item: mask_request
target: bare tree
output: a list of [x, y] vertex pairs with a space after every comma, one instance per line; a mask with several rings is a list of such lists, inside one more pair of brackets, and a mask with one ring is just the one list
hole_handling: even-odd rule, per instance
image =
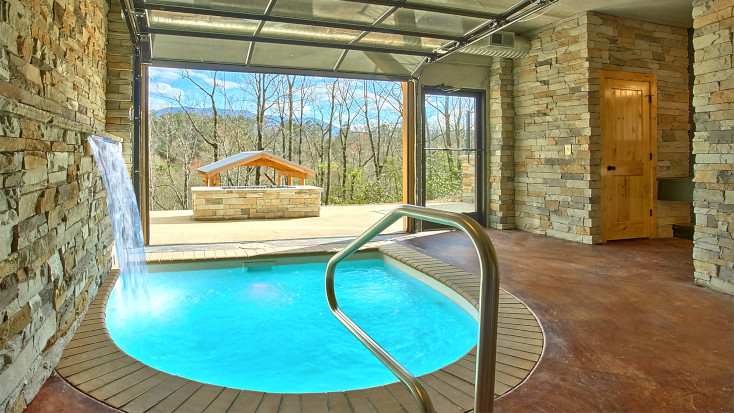
[[196, 156], [199, 152], [201, 139], [194, 133], [192, 124], [185, 119], [180, 114], [168, 113], [161, 116], [152, 117], [150, 124], [151, 134], [157, 138], [153, 140], [151, 147], [153, 155], [160, 159], [153, 171], [154, 178], [158, 178], [156, 185], [150, 185], [155, 189], [152, 194], [153, 203], [160, 209], [191, 209], [191, 200], [189, 194], [191, 179], [192, 168], [196, 166]]
[[[274, 75], [259, 73], [249, 73], [244, 75], [244, 80], [242, 90], [244, 94], [254, 100], [255, 104], [255, 121], [256, 131], [255, 150], [260, 151], [264, 150], [271, 143], [265, 141], [266, 118], [266, 114], [277, 101], [277, 88], [275, 87], [278, 79], [278, 75]], [[260, 185], [262, 172], [260, 167], [255, 167], [255, 185]]]
[[348, 167], [349, 168], [348, 160], [349, 140], [351, 134], [352, 124], [355, 119], [355, 93], [354, 82], [346, 80], [335, 82], [338, 93], [337, 100], [338, 113], [339, 129], [338, 137], [340, 144], [341, 179], [340, 184], [342, 200], [346, 201]]
[[[250, 150], [266, 150], [317, 170], [315, 184], [324, 187], [323, 204], [379, 201], [383, 199], [399, 199], [401, 170], [401, 148], [402, 102], [400, 85], [396, 83], [312, 78], [293, 76], [215, 72], [202, 72], [180, 70], [180, 79], [191, 87], [179, 86], [188, 92], [178, 96], [159, 96], [170, 100], [174, 108], [151, 112], [151, 146], [155, 148], [152, 188], [156, 208], [190, 208], [190, 187], [197, 178], [196, 167], [238, 152]], [[264, 179], [273, 179], [258, 168], [235, 168], [221, 175], [221, 182], [228, 185], [259, 184]], [[454, 139], [457, 119], [452, 112], [449, 139]], [[433, 136], [446, 140], [443, 132]], [[170, 114], [177, 124], [165, 117]]]
[[[373, 82], [365, 81], [363, 85], [363, 101], [362, 112], [365, 124], [365, 131], [368, 137], [371, 151], [371, 156], [361, 165], [363, 166], [371, 160], [373, 164], [375, 177], [379, 182], [384, 164], [385, 157], [391, 154], [395, 143], [393, 137], [398, 128], [402, 128], [402, 98], [400, 89], [396, 83]], [[392, 122], [386, 122], [383, 114], [386, 113], [386, 108], [401, 115]]]
[[212, 126], [207, 129], [202, 121], [207, 117], [193, 117], [191, 108], [183, 103], [180, 95], [175, 99], [181, 109], [187, 116], [195, 132], [211, 147], [214, 161], [219, 160], [219, 135], [218, 126], [219, 116], [215, 97], [217, 92], [217, 78], [218, 72], [214, 70], [211, 85], [205, 88], [206, 84], [193, 78], [190, 70], [186, 69], [181, 71], [181, 76], [202, 92], [207, 98], [211, 108], [212, 114], [211, 118]]

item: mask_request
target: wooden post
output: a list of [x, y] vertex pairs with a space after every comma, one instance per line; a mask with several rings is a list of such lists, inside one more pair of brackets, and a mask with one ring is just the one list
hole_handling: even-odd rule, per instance
[[[416, 183], [416, 158], [415, 154], [416, 150], [416, 113], [417, 109], [416, 102], [416, 80], [411, 80], [403, 84], [403, 190], [403, 204], [416, 205], [415, 187]], [[405, 232], [415, 232], [415, 219], [407, 217], [403, 219], [403, 227]]]

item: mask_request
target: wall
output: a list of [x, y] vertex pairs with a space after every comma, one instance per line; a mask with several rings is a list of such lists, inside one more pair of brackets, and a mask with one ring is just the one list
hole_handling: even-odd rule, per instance
[[107, 5], [104, 0], [54, 1], [9, 0], [0, 3], [0, 184], [0, 411], [20, 412], [35, 394], [53, 369], [110, 267], [111, 232], [102, 183], [85, 139], [91, 133], [104, 135], [106, 66]]
[[[592, 118], [592, 159], [601, 161], [600, 149], [599, 74], [598, 70], [621, 71], [656, 75], [658, 92], [657, 178], [680, 178], [689, 177], [689, 157], [691, 149], [689, 132], [690, 128], [689, 62], [688, 53], [689, 38], [687, 29], [600, 14], [590, 14], [588, 39], [590, 66], [590, 82]], [[673, 237], [671, 223], [690, 223], [690, 204], [672, 201], [658, 201], [657, 215], [658, 219], [658, 237]], [[592, 197], [601, 196], [600, 188], [593, 188]]]
[[654, 74], [658, 76], [658, 177], [682, 177], [688, 174], [688, 86], [687, 31], [683, 29], [589, 12], [584, 12], [540, 29], [525, 34], [531, 41], [531, 50], [526, 57], [515, 60], [514, 72], [515, 148], [515, 221], [518, 228], [528, 231], [585, 243], [600, 243], [600, 208], [601, 192], [600, 177], [601, 143], [599, 87], [599, 70], [614, 70]]
[[734, 240], [731, 235], [734, 222], [734, 64], [732, 57], [732, 31], [734, 7], [731, 1], [713, 0], [695, 0], [693, 4], [694, 30], [693, 41], [694, 51], [694, 70], [695, 78], [693, 92], [695, 131], [693, 149], [695, 155], [694, 174], [695, 187], [693, 201], [696, 222], [693, 252], [696, 282], [734, 295]]
[[598, 241], [599, 232], [593, 232], [592, 214], [599, 213], [599, 199], [593, 199], [591, 191], [598, 182], [592, 182], [592, 174], [599, 175], [598, 166], [592, 170], [591, 161], [591, 111], [589, 97], [590, 62], [587, 43], [589, 15], [583, 13], [523, 35], [531, 40], [531, 50], [527, 56], [515, 60], [514, 75], [515, 146], [514, 151], [515, 223], [518, 229], [586, 243]]
[[191, 188], [192, 193], [193, 215], [195, 220], [259, 219], [297, 218], [306, 217], [318, 217], [320, 213], [320, 208], [322, 188], [311, 186], [295, 186], [291, 187], [274, 188], [200, 187]]
[[111, 1], [108, 16], [107, 59], [106, 110], [105, 130], [122, 140], [123, 157], [130, 170], [132, 160], [132, 148], [131, 143], [132, 123], [130, 112], [132, 105], [133, 79], [133, 50], [127, 25], [122, 17], [120, 1]]
[[489, 133], [488, 146], [489, 169], [488, 174], [488, 200], [489, 204], [488, 223], [489, 227], [500, 229], [515, 229], [514, 158], [514, 120], [515, 116], [513, 94], [513, 60], [505, 58], [494, 58], [489, 69], [490, 94], [488, 102], [489, 115], [487, 128]]

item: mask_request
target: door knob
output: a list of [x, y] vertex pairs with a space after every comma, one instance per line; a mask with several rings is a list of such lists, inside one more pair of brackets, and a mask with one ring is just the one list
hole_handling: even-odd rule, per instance
[[607, 165], [607, 170], [610, 171], [616, 170], [616, 166], [610, 165], [608, 167]]

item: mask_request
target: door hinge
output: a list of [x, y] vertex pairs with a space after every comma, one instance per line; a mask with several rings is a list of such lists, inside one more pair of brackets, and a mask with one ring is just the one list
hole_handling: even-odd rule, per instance
[[653, 160], [653, 155], [651, 152], [649, 155], [649, 159], [652, 160]]
[[651, 218], [653, 215], [653, 211], [654, 210], [650, 209], [650, 214]]
[[649, 103], [652, 103], [652, 99], [653, 95], [652, 94], [648, 94], [650, 95], [647, 95]]

